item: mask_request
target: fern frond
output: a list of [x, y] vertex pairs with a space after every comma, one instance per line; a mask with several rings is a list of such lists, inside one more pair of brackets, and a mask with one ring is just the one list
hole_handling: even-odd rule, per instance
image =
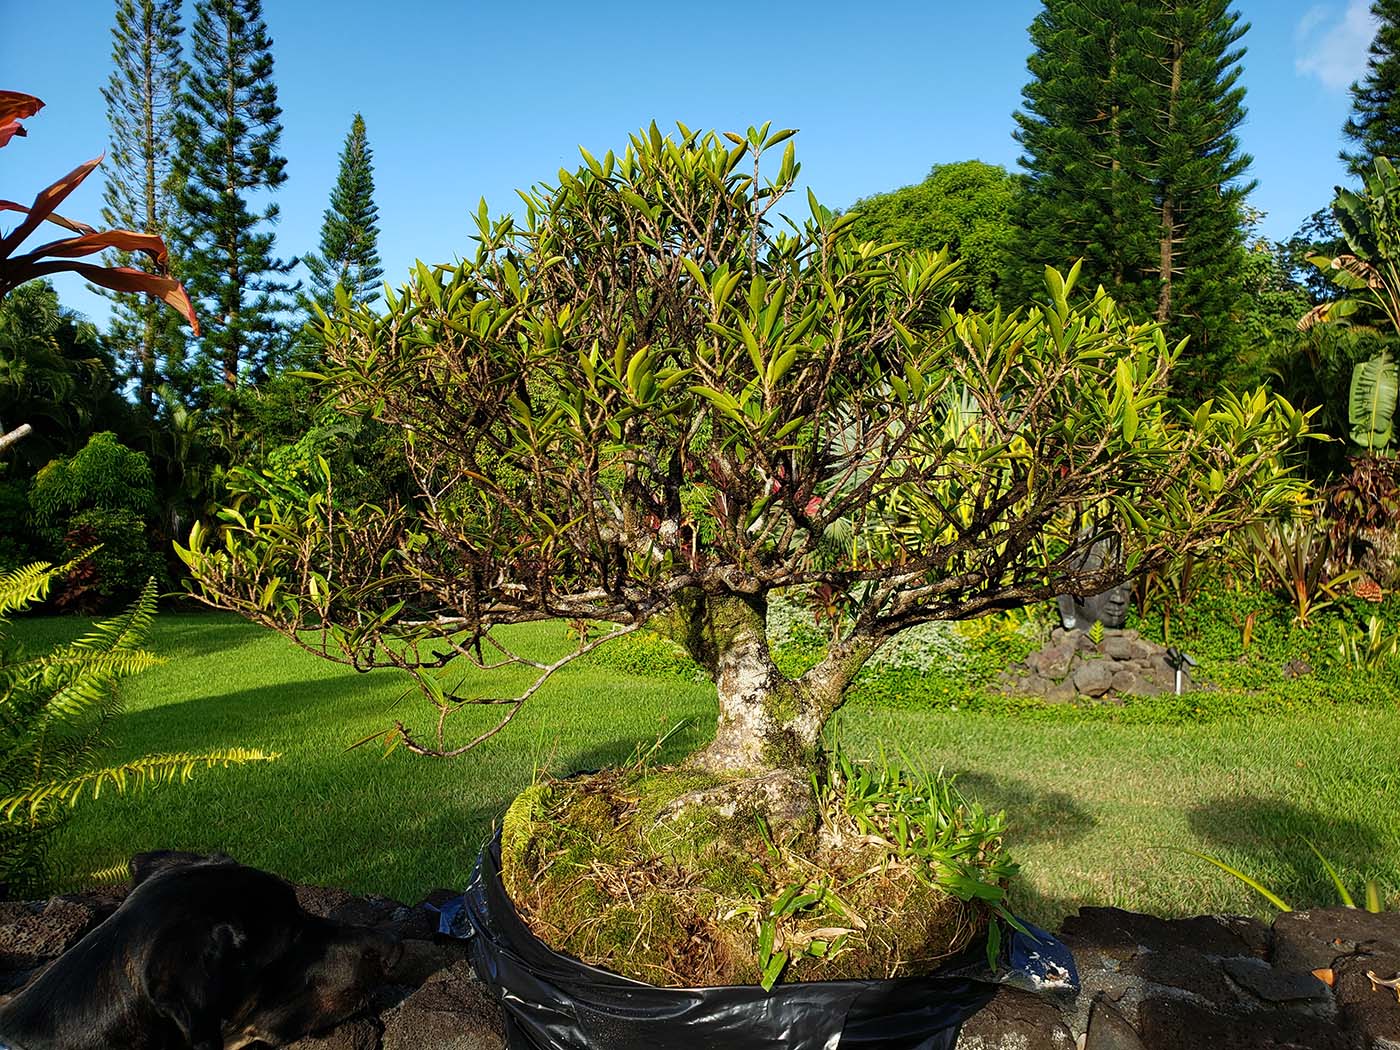
[[93, 625], [91, 631], [72, 644], [71, 649], [85, 651], [110, 652], [130, 651], [145, 643], [148, 638], [155, 619], [158, 592], [154, 578], [149, 578], [138, 596], [123, 614]]
[[130, 878], [130, 867], [128, 862], [120, 862], [107, 866], [80, 872], [65, 871], [57, 873], [53, 879], [57, 886], [68, 892], [79, 892], [99, 886], [113, 886], [122, 884]]
[[199, 768], [210, 768], [273, 761], [281, 757], [280, 753], [243, 748], [229, 748], [201, 753], [181, 753], [145, 756], [127, 763], [89, 771], [75, 777], [40, 784], [0, 800], [0, 815], [12, 823], [18, 813], [25, 819], [34, 819], [48, 805], [76, 806], [85, 793], [95, 800], [107, 787], [124, 794], [128, 788], [138, 790], [146, 786], [188, 781]]
[[0, 575], [0, 617], [25, 608], [29, 605], [46, 597], [50, 586], [59, 571], [48, 562], [39, 561]]
[[45, 598], [53, 580], [64, 575], [74, 566], [94, 553], [99, 547], [90, 547], [69, 561], [59, 565], [44, 561], [35, 562], [12, 571], [0, 574], [0, 621], [11, 612], [22, 610], [34, 602]]

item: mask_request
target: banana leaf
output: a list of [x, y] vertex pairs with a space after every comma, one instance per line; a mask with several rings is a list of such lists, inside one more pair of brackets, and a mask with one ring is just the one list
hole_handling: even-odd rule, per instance
[[1387, 352], [1357, 364], [1353, 370], [1349, 402], [1349, 417], [1352, 441], [1370, 451], [1379, 451], [1390, 447], [1393, 437], [1393, 426], [1400, 381], [1396, 363]]

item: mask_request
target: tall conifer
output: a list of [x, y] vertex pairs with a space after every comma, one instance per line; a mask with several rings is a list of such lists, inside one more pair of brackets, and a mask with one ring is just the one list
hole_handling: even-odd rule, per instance
[[1371, 172], [1373, 158], [1380, 155], [1400, 161], [1400, 0], [1373, 0], [1370, 10], [1379, 23], [1376, 35], [1372, 42], [1365, 76], [1351, 86], [1352, 112], [1343, 129], [1343, 134], [1358, 146], [1354, 151], [1343, 150], [1340, 155], [1351, 174], [1360, 178]]
[[328, 312], [333, 307], [336, 285], [343, 285], [352, 301], [370, 304], [378, 297], [378, 283], [383, 274], [377, 250], [378, 212], [374, 199], [372, 152], [367, 141], [365, 123], [361, 114], [356, 113], [341, 155], [338, 179], [331, 195], [330, 206], [324, 214], [319, 253], [302, 257], [311, 275], [311, 298]]
[[[180, 0], [119, 0], [113, 27], [112, 71], [103, 92], [110, 128], [110, 146], [104, 167], [105, 187], [102, 217], [108, 227], [156, 234], [171, 245], [177, 187], [172, 168], [174, 124], [186, 68], [181, 56]], [[107, 340], [125, 380], [134, 380], [140, 405], [153, 412], [154, 390], [166, 376], [184, 362], [185, 330], [182, 320], [154, 296], [104, 292], [115, 300]], [[116, 252], [114, 263], [128, 266], [130, 253]]]
[[1152, 247], [1153, 202], [1143, 172], [1142, 137], [1138, 129], [1143, 91], [1137, 59], [1142, 49], [1142, 19], [1138, 0], [1049, 0], [1029, 28], [1034, 50], [1027, 62], [1033, 79], [1023, 89], [1024, 110], [1013, 115], [1018, 125], [1015, 137], [1025, 151], [1019, 161], [1029, 174], [1017, 211], [1021, 264], [1018, 284], [1021, 297], [1040, 295], [1045, 264], [1062, 268], [1081, 257], [1091, 281], [1104, 284], [1120, 301], [1137, 302], [1146, 298], [1146, 263]]
[[285, 158], [278, 155], [281, 112], [273, 79], [272, 43], [262, 18], [260, 0], [199, 0], [192, 28], [193, 58], [183, 110], [177, 123], [178, 169], [185, 179], [180, 198], [188, 226], [183, 278], [209, 318], [200, 356], [215, 381], [232, 390], [245, 378], [265, 373], [288, 342], [277, 314], [295, 287], [280, 279], [296, 262], [274, 259], [271, 226], [279, 214], [275, 203], [255, 213], [248, 202], [251, 192], [274, 190], [285, 182]]
[[1083, 256], [1087, 273], [1142, 316], [1163, 322], [1170, 338], [1191, 337], [1176, 379], [1178, 393], [1197, 395], [1216, 383], [1235, 350], [1231, 312], [1239, 297], [1243, 203], [1253, 184], [1240, 182], [1250, 163], [1234, 134], [1245, 115], [1239, 63], [1245, 51], [1237, 46], [1248, 28], [1224, 0], [1048, 0], [1032, 27], [1031, 81], [1024, 90], [1025, 112], [1016, 114], [1029, 180], [1020, 219], [1024, 246], [1023, 281], [1035, 282], [1043, 265]]

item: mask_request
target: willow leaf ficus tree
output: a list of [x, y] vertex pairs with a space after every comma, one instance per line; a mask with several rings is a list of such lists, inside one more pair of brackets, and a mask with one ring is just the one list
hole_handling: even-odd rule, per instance
[[[202, 600], [282, 631], [311, 650], [362, 670], [388, 665], [412, 672], [436, 712], [434, 729], [397, 721], [384, 736], [424, 755], [456, 755], [494, 734], [569, 659], [647, 624], [678, 640], [713, 677], [719, 694], [716, 736], [689, 761], [706, 770], [762, 780], [754, 792], [779, 808], [806, 798], [823, 728], [869, 655], [899, 630], [928, 621], [969, 618], [1067, 593], [1095, 593], [1285, 505], [1296, 493], [1281, 456], [1307, 429], [1307, 419], [1271, 394], [1225, 395], [1189, 414], [1165, 405], [1168, 372], [1179, 353], [1155, 326], [1132, 323], [1104, 293], [1078, 295], [1074, 278], [1047, 268], [1045, 302], [1011, 314], [955, 311], [956, 263], [948, 255], [860, 241], [810, 194], [801, 223], [778, 218], [798, 171], [789, 131], [663, 136], [653, 124], [619, 154], [609, 153], [524, 194], [521, 218], [492, 219], [482, 204], [476, 253], [455, 267], [418, 268], [382, 311], [349, 305], [322, 320], [326, 387], [340, 406], [397, 427], [416, 483], [413, 496], [390, 506], [345, 506], [327, 470], [313, 486], [251, 473], [217, 529], [196, 528], [184, 553]], [[496, 637], [498, 626], [550, 618], [584, 618], [610, 625], [511, 697], [454, 695], [442, 670], [459, 660], [486, 666], [531, 664]], [[771, 595], [808, 589], [828, 595], [842, 617], [825, 657], [799, 678], [786, 677], [771, 660], [764, 619]], [[1116, 556], [1086, 569], [1085, 546], [1110, 535]], [[454, 715], [484, 703], [499, 716], [459, 731]]]

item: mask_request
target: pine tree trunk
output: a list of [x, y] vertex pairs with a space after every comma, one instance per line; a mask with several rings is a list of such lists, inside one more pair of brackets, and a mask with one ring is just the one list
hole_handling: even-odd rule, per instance
[[[1121, 180], [1123, 140], [1121, 122], [1121, 109], [1117, 97], [1118, 84], [1119, 38], [1117, 32], [1111, 32], [1109, 40], [1109, 81], [1113, 94], [1110, 107], [1110, 145], [1111, 151], [1110, 174], [1110, 206], [1112, 210], [1112, 227], [1115, 238], [1120, 238], [1122, 229]], [[1114, 288], [1121, 288], [1124, 281], [1123, 253], [1117, 245], [1105, 246], [1112, 252], [1111, 281]]]
[[[149, 234], [164, 234], [158, 227], [157, 204], [157, 153], [153, 72], [156, 47], [153, 10], [147, 8], [143, 49], [143, 87], [142, 110], [145, 162], [145, 232]], [[139, 401], [148, 414], [153, 410], [157, 324], [156, 313], [163, 307], [154, 295], [147, 294], [144, 301], [142, 340], [139, 350]]]
[[[1175, 265], [1176, 227], [1177, 219], [1172, 185], [1169, 180], [1163, 185], [1162, 194], [1160, 256], [1160, 288], [1155, 320], [1164, 324], [1171, 319], [1173, 270]], [[1167, 125], [1169, 141], [1175, 131], [1178, 102], [1181, 90], [1184, 46], [1180, 39], [1173, 39], [1172, 44], [1171, 84], [1168, 102]]]

